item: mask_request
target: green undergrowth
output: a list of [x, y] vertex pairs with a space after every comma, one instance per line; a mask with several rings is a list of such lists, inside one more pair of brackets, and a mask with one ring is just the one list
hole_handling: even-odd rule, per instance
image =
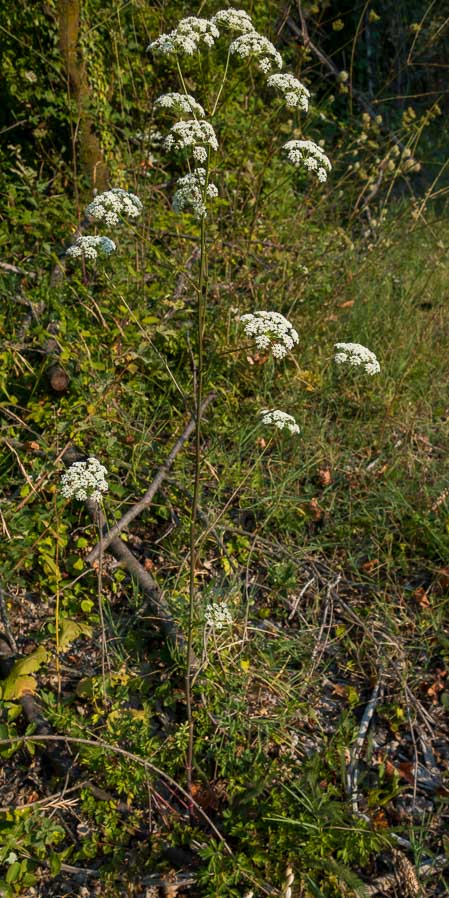
[[[105, 895], [144, 894], [145, 877], [188, 871], [194, 878], [191, 896], [230, 898], [280, 894], [288, 863], [295, 870], [294, 898], [364, 896], [364, 884], [391, 869], [391, 850], [404, 838], [412, 864], [445, 851], [443, 821], [448, 783], [443, 779], [422, 820], [402, 812], [396, 800], [414, 796], [408, 767], [419, 749], [416, 720], [441, 720], [448, 707], [449, 508], [446, 458], [449, 449], [448, 272], [448, 214], [393, 195], [372, 214], [355, 214], [353, 201], [362, 185], [342, 173], [356, 146], [366, 170], [375, 171], [380, 132], [372, 122], [366, 151], [359, 148], [360, 122], [351, 122], [346, 143], [325, 94], [318, 95], [307, 136], [335, 138], [335, 179], [330, 188], [310, 185], [296, 175], [287, 182], [274, 139], [291, 133], [291, 123], [272, 118], [252, 84], [243, 97], [230, 91], [230, 117], [218, 123], [230, 157], [216, 165], [220, 197], [210, 219], [205, 391], [215, 393], [204, 419], [197, 604], [194, 613], [194, 744], [193, 801], [186, 795], [185, 653], [164, 641], [154, 614], [125, 569], [107, 554], [99, 577], [83, 560], [98, 538], [84, 507], [60, 496], [61, 455], [68, 444], [99, 459], [108, 470], [107, 520], [111, 524], [142, 496], [192, 414], [197, 223], [169, 208], [177, 166], [142, 147], [130, 125], [122, 155], [109, 146], [115, 180], [138, 193], [145, 207], [142, 221], [117, 233], [118, 254], [84, 272], [69, 264], [62, 278], [51, 277], [77, 224], [76, 197], [63, 156], [53, 185], [21, 162], [9, 184], [0, 221], [1, 245], [17, 272], [0, 269], [0, 438], [2, 622], [9, 622], [19, 650], [1, 680], [1, 756], [14, 792], [5, 799], [0, 822], [0, 892], [11, 898], [33, 888], [55, 895], [72, 868], [88, 868]], [[122, 535], [128, 546], [160, 585], [180, 634], [188, 627], [188, 558], [194, 451], [188, 442], [151, 503]], [[300, 333], [295, 354], [278, 363], [243, 340], [239, 315], [258, 309], [282, 311]], [[379, 748], [371, 731], [361, 754], [356, 807], [348, 789], [348, 767], [367, 703], [379, 678], [383, 684], [374, 721], [384, 740]], [[377, 354], [382, 372], [373, 378], [333, 364], [335, 342], [361, 342]], [[269, 432], [260, 425], [260, 410], [277, 407], [295, 416], [300, 436]], [[207, 627], [207, 604], [226, 602], [233, 624], [216, 632]], [[26, 694], [34, 695], [52, 741], [44, 741], [41, 720], [26, 715]], [[50, 387], [49, 366], [58, 364], [69, 378], [60, 393]], [[136, 81], [129, 113], [137, 127], [144, 112]], [[106, 659], [100, 654], [102, 616], [107, 640]], [[120, 85], [127, 90], [132, 79], [128, 69]]]
[[[201, 598], [196, 610], [194, 643], [200, 664], [195, 681], [195, 810], [189, 820], [187, 799], [170, 782], [183, 785], [187, 740], [181, 654], [170, 652], [152, 626], [150, 613], [139, 618], [140, 597], [120, 566], [105, 571], [103, 583], [110, 670], [104, 685], [91, 640], [99, 625], [96, 579], [81, 559], [96, 537], [81, 508], [67, 506], [58, 493], [57, 455], [68, 441], [100, 458], [110, 472], [109, 519], [117, 517], [140, 496], [185, 422], [189, 407], [179, 393], [191, 390], [189, 331], [192, 313], [188, 292], [174, 303], [171, 285], [192, 249], [183, 239], [144, 245], [152, 272], [160, 261], [163, 276], [146, 281], [124, 273], [121, 259], [83, 282], [72, 272], [57, 293], [41, 282], [4, 278], [3, 343], [3, 581], [12, 615], [21, 597], [40, 609], [24, 641], [47, 649], [30, 670], [40, 679], [39, 696], [53, 732], [110, 744], [130, 753], [131, 759], [91, 745], [76, 747], [78, 837], [74, 840], [40, 807], [8, 813], [2, 823], [6, 894], [15, 894], [41, 876], [44, 857], [55, 877], [62, 863], [100, 867], [107, 894], [115, 895], [125, 864], [128, 880], [180, 866], [169, 852], [182, 849], [196, 873], [198, 895], [242, 896], [245, 889], [281, 885], [287, 861], [292, 863], [305, 895], [363, 894], [363, 881], [391, 846], [397, 823], [390, 804], [403, 788], [396, 776], [368, 766], [359, 786], [365, 817], [352, 814], [346, 790], [346, 759], [372, 684], [381, 670], [394, 664], [380, 718], [396, 737], [407, 730], [407, 689], [420, 691], [447, 656], [447, 581], [441, 577], [449, 545], [445, 463], [448, 446], [447, 273], [445, 221], [413, 225], [406, 206], [396, 209], [371, 246], [351, 242], [339, 224], [308, 230], [299, 208], [296, 229], [264, 226], [265, 248], [255, 236], [248, 248], [239, 234], [231, 251], [217, 240], [211, 248], [207, 387], [218, 394], [205, 417], [202, 507], [206, 530], [201, 547]], [[162, 585], [179, 628], [186, 627], [187, 551], [192, 455], [190, 445], [182, 452], [151, 507], [131, 526], [128, 540]], [[296, 361], [277, 364], [240, 345], [236, 315], [255, 306], [287, 313], [301, 335]], [[383, 371], [373, 379], [336, 371], [332, 364], [333, 343], [339, 340], [361, 341], [377, 353]], [[270, 438], [257, 424], [259, 409], [280, 405], [297, 417], [300, 438]], [[42, 346], [55, 332], [71, 385], [60, 398], [49, 391]], [[61, 619], [79, 622], [64, 646], [61, 695], [55, 691], [55, 600], [59, 594]], [[212, 634], [205, 629], [205, 604], [226, 599], [235, 622], [231, 630]], [[2, 737], [23, 735], [24, 723], [13, 687], [3, 711]], [[8, 757], [25, 766], [31, 745]], [[148, 814], [159, 823], [148, 841]], [[14, 295], [25, 297], [30, 306], [14, 306]], [[216, 824], [221, 837], [211, 831], [203, 813]], [[333, 616], [326, 618], [329, 596], [333, 596]], [[163, 775], [138, 763], [149, 760]], [[50, 782], [59, 779], [50, 760]]]

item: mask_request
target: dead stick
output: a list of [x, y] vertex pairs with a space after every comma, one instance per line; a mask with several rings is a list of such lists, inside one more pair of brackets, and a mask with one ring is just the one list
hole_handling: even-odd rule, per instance
[[[176, 457], [195, 429], [195, 418], [192, 418], [170, 452], [166, 460], [159, 468], [154, 479], [143, 497], [128, 510], [123, 516], [110, 530], [103, 533], [102, 550], [104, 551], [111, 545], [113, 540], [127, 527], [129, 523], [141, 513], [145, 508], [149, 507], [155, 495], [173, 464]], [[98, 559], [100, 551], [100, 542], [88, 554], [85, 560], [90, 565]], [[201, 407], [201, 415], [203, 415], [207, 407], [214, 399], [216, 394], [210, 393], [205, 399]]]
[[0, 261], [0, 268], [8, 272], [16, 274], [20, 274], [29, 277], [34, 278], [37, 276], [35, 272], [29, 272], [22, 268], [12, 264]]
[[[185, 647], [185, 642], [184, 638], [177, 628], [164, 597], [161, 589], [149, 572], [143, 567], [119, 536], [111, 538], [109, 544], [111, 552], [118, 561], [122, 562], [133, 579], [138, 583], [150, 606], [157, 615], [157, 619], [165, 635], [169, 639], [182, 651]], [[91, 500], [86, 500], [86, 506], [93, 519], [97, 522], [100, 529], [107, 528], [106, 518], [99, 509], [97, 504]]]
[[[149, 572], [145, 569], [121, 539], [117, 536], [110, 540], [110, 548], [111, 552], [117, 560], [123, 563], [133, 579], [137, 581], [150, 606], [154, 611], [165, 635], [182, 651], [185, 647], [185, 640], [177, 628], [164, 597], [161, 589]], [[85, 506], [92, 519], [96, 523], [100, 530], [107, 532], [107, 521], [98, 504], [90, 499], [86, 499]], [[73, 447], [69, 447], [60, 458], [67, 467], [77, 461], [83, 460], [85, 456]]]

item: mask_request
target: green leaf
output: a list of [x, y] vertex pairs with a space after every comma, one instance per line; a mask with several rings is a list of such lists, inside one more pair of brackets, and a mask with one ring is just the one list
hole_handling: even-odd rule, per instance
[[17, 676], [27, 675], [36, 672], [40, 667], [47, 660], [48, 654], [44, 646], [39, 646], [35, 651], [15, 663], [8, 677], [8, 681], [13, 672]]
[[9, 883], [15, 882], [20, 874], [21, 868], [21, 864], [17, 861], [10, 865], [6, 873], [6, 882]]
[[34, 694], [37, 687], [36, 679], [32, 676], [16, 676], [12, 670], [2, 687], [3, 699], [6, 701], [16, 700], [20, 698], [25, 694]]
[[61, 857], [57, 854], [50, 854], [50, 871], [53, 876], [55, 876], [60, 872], [61, 866]]
[[78, 622], [71, 619], [63, 619], [60, 624], [59, 647], [60, 651], [65, 651], [71, 643], [81, 635], [85, 635], [91, 638], [92, 630], [90, 626], [84, 622]]
[[26, 657], [15, 662], [7, 678], [2, 685], [2, 694], [3, 700], [8, 701], [15, 700], [19, 698], [27, 692], [35, 693], [36, 687], [36, 682], [34, 677], [28, 675], [36, 672], [47, 659], [48, 654], [44, 646], [39, 646], [36, 650]]

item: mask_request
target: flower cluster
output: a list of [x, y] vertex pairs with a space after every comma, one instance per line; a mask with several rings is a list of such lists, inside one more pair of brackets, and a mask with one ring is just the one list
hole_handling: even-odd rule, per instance
[[214, 602], [207, 605], [205, 611], [205, 622], [206, 626], [214, 630], [221, 630], [228, 626], [232, 625], [233, 621], [232, 615], [228, 605], [224, 602], [220, 603]]
[[304, 112], [308, 111], [310, 92], [300, 81], [290, 74], [277, 74], [270, 75], [267, 81], [268, 86], [280, 91], [284, 96], [287, 106], [291, 108], [297, 108]]
[[107, 237], [101, 236], [87, 236], [79, 236], [71, 246], [66, 251], [66, 256], [77, 258], [85, 257], [83, 259], [95, 261], [99, 253], [103, 255], [108, 255], [115, 251], [116, 245], [114, 241]]
[[192, 55], [200, 48], [201, 42], [207, 47], [212, 47], [219, 36], [219, 32], [214, 22], [207, 19], [190, 16], [180, 21], [175, 29], [167, 34], [163, 34], [149, 44], [147, 49], [155, 53], [159, 53], [162, 55], [169, 55], [173, 53], [183, 53], [187, 55]]
[[345, 343], [341, 342], [335, 344], [334, 347], [337, 351], [334, 357], [334, 361], [338, 364], [348, 364], [353, 367], [363, 367], [366, 373], [370, 375], [374, 375], [380, 372], [380, 365], [375, 354], [361, 344], [355, 343]]
[[210, 183], [206, 186], [206, 171], [202, 168], [198, 168], [193, 172], [188, 174], [177, 181], [178, 188], [173, 196], [172, 207], [175, 212], [183, 212], [186, 208], [191, 207], [195, 216], [200, 219], [208, 214], [205, 202], [206, 198], [216, 198], [218, 195], [218, 191], [215, 185]]
[[257, 349], [271, 349], [274, 357], [279, 358], [284, 358], [298, 341], [298, 333], [282, 314], [274, 311], [258, 311], [253, 314], [249, 313], [241, 316], [241, 320], [244, 324], [244, 329], [246, 336], [255, 338]]
[[273, 425], [282, 430], [285, 428], [288, 429], [291, 434], [300, 434], [300, 428], [296, 423], [294, 417], [289, 414], [279, 410], [264, 410], [259, 413], [263, 416], [262, 420], [262, 424], [267, 425]]
[[86, 461], [75, 462], [63, 473], [61, 480], [61, 493], [66, 499], [74, 498], [80, 501], [84, 501], [90, 499], [98, 503], [102, 498], [102, 494], [108, 492], [108, 485], [106, 479], [107, 469], [93, 456]]
[[240, 35], [230, 44], [229, 51], [232, 55], [238, 55], [242, 60], [253, 56], [256, 60], [258, 68], [265, 74], [269, 74], [273, 68], [281, 69], [283, 64], [282, 57], [269, 40], [257, 32], [253, 30]]
[[176, 122], [172, 127], [164, 142], [166, 150], [181, 150], [189, 147], [193, 147], [193, 155], [196, 161], [202, 162], [206, 160], [207, 156], [206, 146], [210, 146], [214, 150], [218, 150], [218, 142], [212, 125], [208, 122], [204, 120], [198, 121], [194, 119], [190, 120]]
[[204, 118], [205, 114], [203, 107], [198, 103], [194, 97], [188, 94], [183, 94], [176, 92], [172, 92], [160, 96], [154, 103], [154, 108], [168, 109], [181, 114], [186, 113]]
[[286, 143], [283, 148], [287, 153], [288, 160], [296, 167], [303, 166], [307, 170], [316, 173], [318, 180], [324, 182], [327, 180], [327, 174], [331, 169], [331, 165], [330, 161], [320, 146], [319, 146], [312, 141], [292, 140]]
[[214, 15], [211, 20], [213, 24], [226, 28], [232, 31], [243, 33], [255, 30], [250, 17], [245, 10], [229, 9], [221, 10]]
[[138, 217], [142, 210], [142, 204], [139, 198], [134, 194], [120, 188], [114, 188], [96, 196], [92, 202], [86, 207], [86, 215], [98, 221], [103, 221], [106, 225], [113, 226], [117, 225], [122, 217], [126, 216], [132, 219]]

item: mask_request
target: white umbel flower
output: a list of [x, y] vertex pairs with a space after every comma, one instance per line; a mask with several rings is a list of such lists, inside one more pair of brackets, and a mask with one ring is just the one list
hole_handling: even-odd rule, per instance
[[262, 416], [262, 424], [267, 425], [273, 425], [282, 430], [285, 428], [292, 434], [300, 434], [300, 429], [293, 416], [280, 410], [264, 410], [260, 413]]
[[143, 207], [139, 198], [134, 194], [120, 188], [114, 188], [96, 196], [92, 202], [86, 207], [86, 215], [109, 226], [114, 226], [118, 224], [122, 218], [127, 217], [133, 219], [139, 216]]
[[335, 344], [334, 347], [337, 351], [333, 358], [337, 365], [347, 364], [352, 367], [363, 367], [366, 373], [370, 375], [374, 375], [380, 372], [380, 365], [374, 353], [362, 345], [357, 343], [345, 343], [341, 342]]
[[284, 96], [287, 106], [291, 108], [298, 108], [300, 111], [307, 112], [309, 106], [310, 92], [300, 81], [290, 74], [281, 74], [277, 73], [270, 76], [267, 80], [267, 85], [281, 92]]
[[116, 245], [114, 241], [107, 237], [101, 236], [93, 236], [86, 235], [78, 237], [75, 241], [66, 251], [66, 256], [73, 258], [83, 258], [87, 260], [95, 261], [99, 255], [109, 255], [116, 250]]
[[215, 630], [220, 630], [232, 625], [233, 621], [232, 615], [228, 606], [225, 602], [214, 602], [207, 605], [205, 611], [205, 623], [208, 628]]
[[230, 45], [229, 50], [231, 54], [236, 55], [242, 59], [255, 58], [258, 67], [264, 74], [269, 74], [273, 68], [277, 69], [281, 69], [283, 64], [282, 57], [271, 42], [266, 38], [255, 31], [248, 31], [235, 39]]
[[195, 151], [198, 146], [205, 151], [207, 159], [206, 147], [209, 146], [214, 150], [218, 150], [218, 142], [212, 125], [208, 122], [203, 120], [198, 121], [194, 119], [190, 120], [176, 122], [172, 127], [163, 144], [167, 150], [180, 150], [191, 147], [194, 148], [194, 156], [197, 161], [204, 161], [204, 158], [199, 158]]
[[225, 28], [232, 31], [243, 33], [255, 30], [249, 14], [245, 11], [232, 8], [230, 9], [220, 10], [212, 17], [211, 21], [221, 28]]
[[190, 115], [196, 115], [203, 119], [205, 115], [203, 107], [198, 103], [194, 97], [188, 94], [183, 94], [176, 92], [170, 92], [157, 98], [154, 104], [154, 108], [165, 109], [172, 110], [178, 114], [186, 113]]
[[299, 340], [298, 333], [287, 319], [280, 313], [273, 311], [256, 311], [258, 312], [243, 314], [241, 318], [246, 336], [254, 338], [257, 348], [262, 350], [270, 349], [275, 358], [284, 358], [287, 354]]
[[288, 160], [296, 167], [303, 167], [308, 171], [315, 173], [319, 181], [324, 182], [327, 180], [327, 174], [332, 168], [330, 161], [320, 146], [319, 146], [312, 141], [292, 140], [286, 143], [283, 147], [287, 154]]
[[173, 53], [183, 53], [187, 55], [193, 55], [200, 47], [202, 43], [207, 47], [212, 47], [219, 36], [219, 31], [214, 22], [207, 19], [190, 16], [180, 21], [175, 29], [170, 33], [161, 35], [155, 40], [150, 43], [147, 49], [162, 55], [169, 55]]
[[175, 212], [182, 212], [190, 207], [195, 217], [201, 219], [207, 215], [206, 198], [212, 199], [218, 197], [218, 191], [215, 185], [211, 183], [206, 186], [206, 171], [202, 168], [198, 168], [193, 172], [188, 174], [178, 179], [177, 184], [178, 188], [173, 196], [172, 207]]
[[81, 461], [73, 463], [64, 473], [61, 478], [61, 493], [66, 499], [74, 498], [80, 501], [84, 501], [90, 499], [98, 503], [102, 500], [102, 495], [108, 491], [108, 484], [106, 480], [107, 470], [96, 458], [92, 456], [86, 461]]

